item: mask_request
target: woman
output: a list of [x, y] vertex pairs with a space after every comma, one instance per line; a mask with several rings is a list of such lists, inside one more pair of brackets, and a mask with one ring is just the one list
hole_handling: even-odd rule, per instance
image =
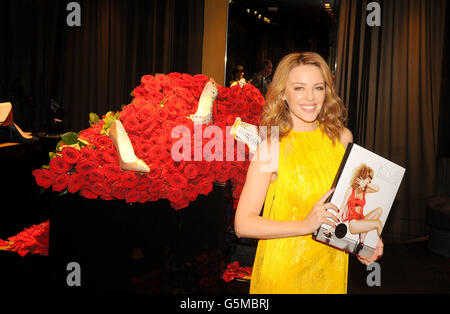
[[[267, 138], [258, 146], [256, 154], [250, 165], [235, 216], [235, 231], [238, 237], [260, 238], [254, 262], [250, 289], [250, 293], [347, 293], [347, 279], [348, 257], [345, 253], [313, 240], [311, 234], [324, 223], [334, 227], [338, 220], [336, 216], [326, 211], [328, 207], [338, 212], [338, 208], [333, 204], [324, 202], [333, 191], [328, 189], [331, 185], [345, 151], [347, 144], [352, 141], [352, 133], [344, 127], [345, 109], [343, 103], [335, 93], [329, 68], [324, 60], [316, 53], [306, 52], [289, 54], [279, 64], [274, 74], [272, 82], [266, 95], [266, 101], [261, 119], [261, 125], [279, 127], [279, 140], [274, 138], [270, 127]], [[377, 256], [382, 254], [382, 241], [371, 259], [359, 259], [366, 264], [376, 260]], [[264, 204], [263, 216], [259, 215]]]
[[230, 82], [230, 87], [232, 87], [236, 85], [238, 85], [241, 87], [243, 87], [246, 83], [246, 81], [244, 77], [244, 70], [243, 66], [239, 65], [237, 65], [233, 68], [232, 73], [232, 79]]
[[344, 222], [348, 221], [350, 234], [359, 234], [359, 242], [355, 251], [360, 251], [364, 245], [364, 240], [368, 232], [372, 230], [376, 230], [379, 237], [384, 226], [380, 220], [382, 213], [382, 207], [377, 208], [364, 215], [364, 207], [366, 202], [365, 197], [367, 193], [374, 193], [379, 191], [379, 187], [371, 182], [374, 176], [374, 170], [363, 163], [361, 166], [356, 169], [352, 179], [351, 184], [347, 191], [340, 209], [339, 217], [343, 223]]

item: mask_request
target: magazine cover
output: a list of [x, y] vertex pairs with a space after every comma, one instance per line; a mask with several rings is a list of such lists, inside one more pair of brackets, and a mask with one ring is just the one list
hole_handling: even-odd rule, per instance
[[340, 222], [334, 228], [324, 224], [312, 235], [314, 239], [356, 255], [370, 257], [374, 251], [390, 211], [405, 172], [404, 168], [356, 144], [349, 143], [341, 164], [332, 186], [335, 190], [331, 197], [325, 202], [331, 202], [339, 208], [339, 213], [329, 210], [339, 218]]

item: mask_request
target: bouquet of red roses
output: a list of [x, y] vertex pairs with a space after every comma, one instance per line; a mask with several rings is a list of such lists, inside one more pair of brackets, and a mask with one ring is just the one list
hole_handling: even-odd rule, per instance
[[[60, 192], [78, 193], [84, 197], [92, 199], [99, 198], [106, 200], [116, 199], [128, 202], [144, 202], [168, 199], [175, 210], [185, 208], [201, 194], [206, 195], [212, 191], [213, 183], [231, 181], [234, 198], [238, 198], [242, 189], [250, 159], [248, 147], [236, 145], [226, 140], [230, 128], [237, 117], [251, 124], [258, 125], [264, 99], [259, 90], [250, 84], [228, 88], [217, 85], [218, 93], [214, 103], [213, 122], [205, 125], [195, 125], [188, 117], [196, 112], [200, 96], [209, 78], [204, 75], [194, 75], [175, 73], [164, 75], [146, 75], [141, 78], [141, 84], [132, 91], [133, 100], [119, 112], [109, 112], [100, 118], [94, 114], [90, 115], [90, 127], [77, 133], [71, 132], [64, 134], [55, 152], [51, 152], [49, 165], [33, 171], [38, 186]], [[122, 170], [119, 165], [118, 154], [106, 132], [116, 118], [120, 120], [128, 135], [137, 157], [145, 162], [150, 168], [148, 174]], [[182, 140], [186, 141], [186, 133], [191, 150], [183, 153], [184, 159], [180, 160], [173, 158], [173, 146]], [[183, 138], [173, 132], [180, 125], [184, 131]]]

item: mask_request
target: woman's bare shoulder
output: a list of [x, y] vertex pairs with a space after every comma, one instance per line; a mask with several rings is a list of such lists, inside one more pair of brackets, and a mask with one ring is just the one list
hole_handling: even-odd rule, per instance
[[344, 128], [340, 135], [340, 141], [344, 148], [347, 148], [347, 146], [349, 143], [353, 143], [353, 137], [352, 133], [348, 128]]

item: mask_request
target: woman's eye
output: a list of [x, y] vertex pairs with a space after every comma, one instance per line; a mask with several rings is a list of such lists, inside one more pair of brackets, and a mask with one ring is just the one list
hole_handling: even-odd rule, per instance
[[299, 91], [299, 90], [303, 90], [305, 88], [301, 87], [295, 87], [294, 90]]
[[325, 89], [321, 86], [315, 88], [318, 90], [322, 90], [321, 91]]

